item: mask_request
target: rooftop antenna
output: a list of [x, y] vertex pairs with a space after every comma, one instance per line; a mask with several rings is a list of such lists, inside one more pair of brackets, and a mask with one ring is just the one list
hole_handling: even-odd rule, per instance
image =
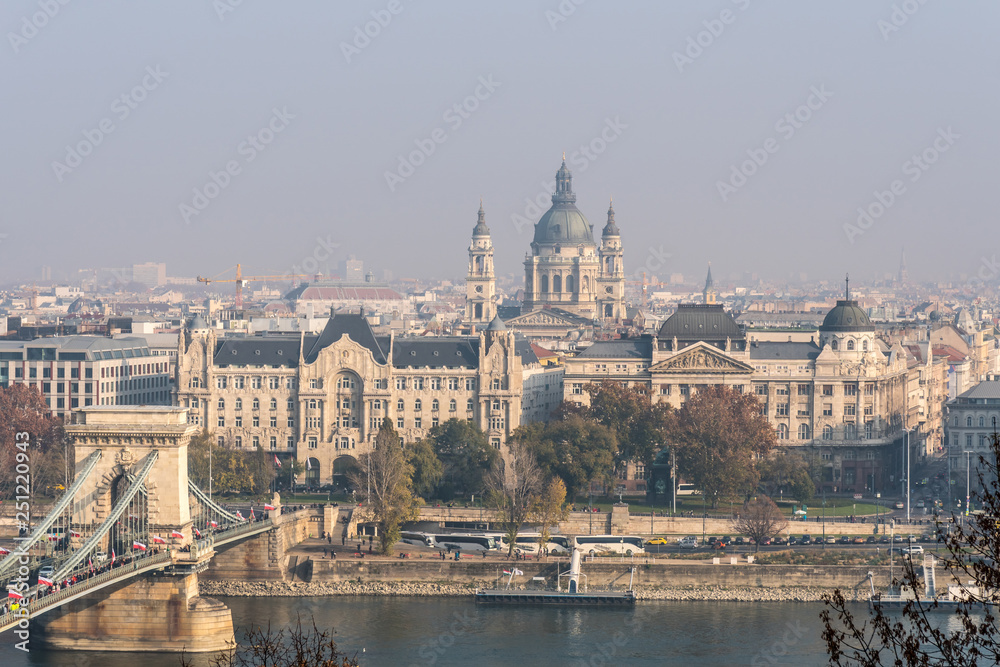
[[849, 273], [847, 273], [845, 278], [846, 292], [846, 300], [850, 300], [849, 276]]

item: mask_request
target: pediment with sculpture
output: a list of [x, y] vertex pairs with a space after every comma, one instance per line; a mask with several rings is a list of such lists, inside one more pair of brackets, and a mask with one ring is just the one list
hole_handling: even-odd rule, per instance
[[651, 374], [672, 374], [705, 373], [740, 374], [751, 374], [755, 371], [752, 366], [721, 353], [706, 345], [695, 345], [667, 359], [652, 365], [649, 370]]
[[580, 318], [565, 317], [562, 313], [551, 310], [536, 310], [510, 319], [506, 321], [506, 325], [511, 328], [537, 326], [579, 327], [581, 322], [588, 323]]

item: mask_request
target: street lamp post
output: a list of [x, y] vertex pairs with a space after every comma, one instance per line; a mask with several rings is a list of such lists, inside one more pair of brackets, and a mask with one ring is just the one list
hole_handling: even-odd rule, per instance
[[910, 429], [904, 429], [905, 435], [905, 439], [904, 440], [906, 449], [905, 453], [906, 459], [906, 514], [907, 524], [910, 525], [910, 516], [911, 498], [910, 494], [911, 484], [910, 478], [911, 464], [911, 453], [909, 439]]
[[825, 489], [824, 485], [823, 492], [823, 550], [825, 551], [826, 542], [825, 527], [825, 514], [826, 504]]
[[[973, 452], [971, 450], [967, 450], [963, 452], [967, 455], [967, 477], [966, 500], [964, 510], [964, 514], [967, 518], [969, 512], [970, 492], [970, 471], [971, 465], [970, 460], [970, 456]], [[965, 523], [963, 519], [963, 527]]]

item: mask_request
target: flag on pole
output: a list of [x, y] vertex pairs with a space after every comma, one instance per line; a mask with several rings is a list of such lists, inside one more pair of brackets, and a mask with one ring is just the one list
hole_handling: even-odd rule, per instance
[[157, 535], [153, 535], [153, 543], [156, 544], [166, 544], [166, 540], [163, 538]]
[[116, 556], [114, 548], [113, 547], [111, 554], [111, 562], [112, 564], [115, 562], [116, 558]]
[[7, 549], [2, 547], [0, 547], [0, 555], [9, 555], [10, 553], [11, 552]]
[[512, 573], [510, 570], [504, 569], [503, 572], [504, 575], [511, 575]]
[[20, 600], [24, 597], [21, 593], [13, 589], [8, 589], [8, 598], [12, 598], [16, 600]]
[[279, 468], [283, 467], [281, 462], [275, 454], [274, 457], [274, 462], [277, 467]]
[[83, 536], [79, 533], [75, 531], [71, 530], [70, 532], [70, 536], [73, 537], [78, 538]]
[[270, 511], [272, 511], [276, 509], [276, 507], [270, 504], [264, 504], [264, 509]]
[[38, 584], [47, 586], [51, 587], [54, 586], [54, 581], [39, 574], [38, 579]]
[[235, 515], [236, 515], [237, 518], [242, 521], [246, 519], [244, 518], [239, 510], [237, 510]]
[[195, 528], [193, 528], [194, 533], [196, 537], [201, 538], [201, 534], [199, 530]]
[[307, 458], [307, 462], [306, 467], [307, 470], [311, 470], [312, 468], [311, 463], [311, 459], [309, 458]]
[[254, 510], [251, 505], [250, 514], [250, 520], [251, 522], [255, 521], [255, 517]]
[[88, 566], [89, 568], [93, 568], [93, 564], [92, 559], [91, 557], [88, 557]]
[[524, 575], [523, 571], [520, 570], [515, 568], [512, 573], [516, 576], [522, 576]]
[[141, 551], [146, 551], [147, 548], [146, 545], [140, 542], [136, 541], [134, 541], [132, 547], [134, 549], [143, 550]]
[[176, 530], [172, 530], [170, 536], [173, 538], [183, 539], [185, 535], [181, 532]]
[[217, 528], [218, 526], [217, 522], [213, 520], [212, 519], [209, 523], [212, 528]]

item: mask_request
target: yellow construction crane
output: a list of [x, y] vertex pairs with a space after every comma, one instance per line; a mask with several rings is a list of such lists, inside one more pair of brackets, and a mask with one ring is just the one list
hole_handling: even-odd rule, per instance
[[316, 278], [311, 274], [293, 274], [262, 276], [246, 276], [242, 275], [241, 264], [236, 264], [236, 278], [228, 279], [221, 279], [197, 277], [197, 281], [208, 284], [213, 282], [224, 283], [236, 283], [236, 290], [235, 307], [240, 310], [243, 306], [242, 293], [242, 288], [248, 283], [252, 281], [271, 280], [280, 280], [303, 277], [308, 278]]

